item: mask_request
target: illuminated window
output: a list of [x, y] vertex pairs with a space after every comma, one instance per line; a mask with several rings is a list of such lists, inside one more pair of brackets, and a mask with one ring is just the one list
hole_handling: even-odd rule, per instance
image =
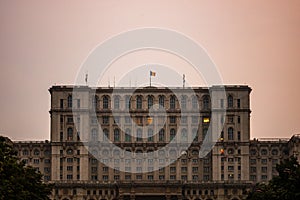
[[209, 123], [210, 122], [210, 118], [208, 117], [203, 117], [203, 123]]

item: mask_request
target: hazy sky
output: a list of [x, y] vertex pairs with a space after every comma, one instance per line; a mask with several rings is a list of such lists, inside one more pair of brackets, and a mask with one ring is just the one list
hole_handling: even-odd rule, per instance
[[[125, 31], [145, 27], [157, 27], [170, 29], [181, 32], [191, 38], [204, 47], [217, 66], [226, 84], [248, 84], [253, 90], [251, 94], [251, 137], [288, 137], [300, 131], [300, 85], [299, 81], [300, 69], [300, 1], [272, 1], [268, 0], [228, 1], [96, 1], [28, 1], [1, 0], [0, 5], [0, 88], [1, 92], [0, 107], [0, 134], [6, 135], [15, 140], [39, 140], [49, 139], [50, 109], [50, 96], [48, 90], [53, 84], [73, 84], [78, 70], [84, 60], [95, 47], [112, 36]], [[160, 62], [160, 58], [172, 66], [176, 58], [167, 59], [168, 55], [162, 55], [157, 52], [145, 51], [143, 55], [143, 61], [152, 63]], [[140, 54], [136, 53], [123, 58], [117, 61], [125, 66], [136, 64], [133, 60]]]

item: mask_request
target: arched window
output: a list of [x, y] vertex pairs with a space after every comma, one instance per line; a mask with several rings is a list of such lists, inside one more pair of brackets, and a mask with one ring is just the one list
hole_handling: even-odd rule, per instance
[[142, 97], [141, 96], [137, 96], [136, 99], [136, 109], [142, 109]]
[[181, 98], [181, 109], [186, 109], [186, 102], [187, 98], [184, 94]]
[[71, 149], [67, 149], [67, 153], [68, 155], [72, 155], [73, 154], [73, 150]]
[[92, 99], [92, 103], [93, 109], [97, 109], [98, 107], [98, 100], [99, 100], [97, 95], [95, 95]]
[[125, 99], [125, 107], [126, 109], [130, 109], [131, 107], [131, 103], [130, 99], [131, 101], [130, 96], [126, 96]]
[[68, 140], [72, 140], [73, 138], [73, 127], [72, 129], [71, 127], [67, 129], [67, 138]]
[[67, 99], [67, 104], [68, 108], [72, 108], [72, 97], [70, 94]]
[[108, 129], [103, 129], [103, 141], [108, 141], [109, 139], [109, 133]]
[[103, 109], [108, 109], [109, 107], [109, 100], [108, 96], [104, 96], [103, 99]]
[[136, 141], [142, 141], [143, 140], [142, 131], [141, 129], [137, 129], [137, 132]]
[[198, 107], [198, 100], [197, 96], [192, 96], [192, 107], [193, 109], [197, 109]]
[[165, 97], [162, 95], [160, 95], [159, 98], [159, 105], [160, 107], [164, 107], [164, 103]]
[[148, 141], [152, 142], [153, 140], [153, 130], [152, 129], [148, 129]]
[[130, 129], [126, 129], [125, 134], [125, 142], [131, 142], [131, 130]]
[[176, 130], [172, 128], [171, 130], [170, 128], [170, 141], [171, 141], [175, 138], [176, 134]]
[[114, 129], [114, 141], [116, 142], [120, 141], [120, 133], [119, 129]]
[[40, 151], [37, 149], [34, 150], [34, 155], [40, 155]]
[[98, 130], [94, 128], [93, 130], [92, 128], [91, 135], [91, 140], [93, 141], [97, 141], [98, 139]]
[[29, 155], [29, 151], [27, 150], [23, 150], [23, 155]]
[[234, 131], [232, 127], [229, 127], [228, 130], [228, 140], [234, 140]]
[[153, 105], [153, 96], [150, 96], [149, 94], [148, 99], [148, 109], [150, 109]]
[[186, 142], [187, 140], [187, 130], [186, 129], [182, 129], [181, 132], [181, 141]]
[[261, 151], [261, 155], [267, 155], [268, 153], [267, 149], [262, 149]]
[[206, 95], [206, 96], [203, 97], [203, 109], [209, 109], [210, 106], [209, 103], [210, 105], [209, 96]]
[[233, 107], [233, 98], [230, 94], [228, 97], [228, 107], [231, 108]]
[[119, 109], [120, 107], [120, 97], [119, 96], [115, 96], [114, 99], [114, 109]]
[[175, 109], [176, 105], [176, 100], [174, 95], [173, 94], [170, 98], [170, 109]]
[[165, 141], [165, 130], [163, 129], [162, 128], [159, 132], [159, 141]]

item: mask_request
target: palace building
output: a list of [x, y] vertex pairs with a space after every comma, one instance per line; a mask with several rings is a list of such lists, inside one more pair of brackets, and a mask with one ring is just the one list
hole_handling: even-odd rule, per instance
[[[86, 86], [54, 86], [49, 89], [51, 96], [51, 106], [50, 110], [51, 126], [50, 141], [13, 142], [21, 160], [34, 167], [43, 174], [44, 181], [56, 184], [50, 199], [69, 200], [111, 200], [115, 199], [132, 200], [153, 200], [158, 199], [175, 200], [198, 200], [219, 199], [238, 200], [245, 199], [250, 188], [256, 183], [270, 180], [277, 173], [275, 167], [281, 161], [293, 155], [300, 159], [300, 135], [295, 135], [288, 139], [250, 139], [250, 98], [251, 88], [243, 85], [231, 86], [194, 87], [190, 89], [180, 88], [147, 87], [135, 89], [131, 88], [123, 88], [101, 87], [94, 88]], [[210, 147], [203, 150], [204, 145]]]

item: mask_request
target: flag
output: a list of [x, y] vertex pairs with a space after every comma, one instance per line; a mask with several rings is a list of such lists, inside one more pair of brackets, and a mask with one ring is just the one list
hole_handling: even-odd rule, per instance
[[156, 72], [150, 71], [150, 76], [155, 76], [156, 74]]

